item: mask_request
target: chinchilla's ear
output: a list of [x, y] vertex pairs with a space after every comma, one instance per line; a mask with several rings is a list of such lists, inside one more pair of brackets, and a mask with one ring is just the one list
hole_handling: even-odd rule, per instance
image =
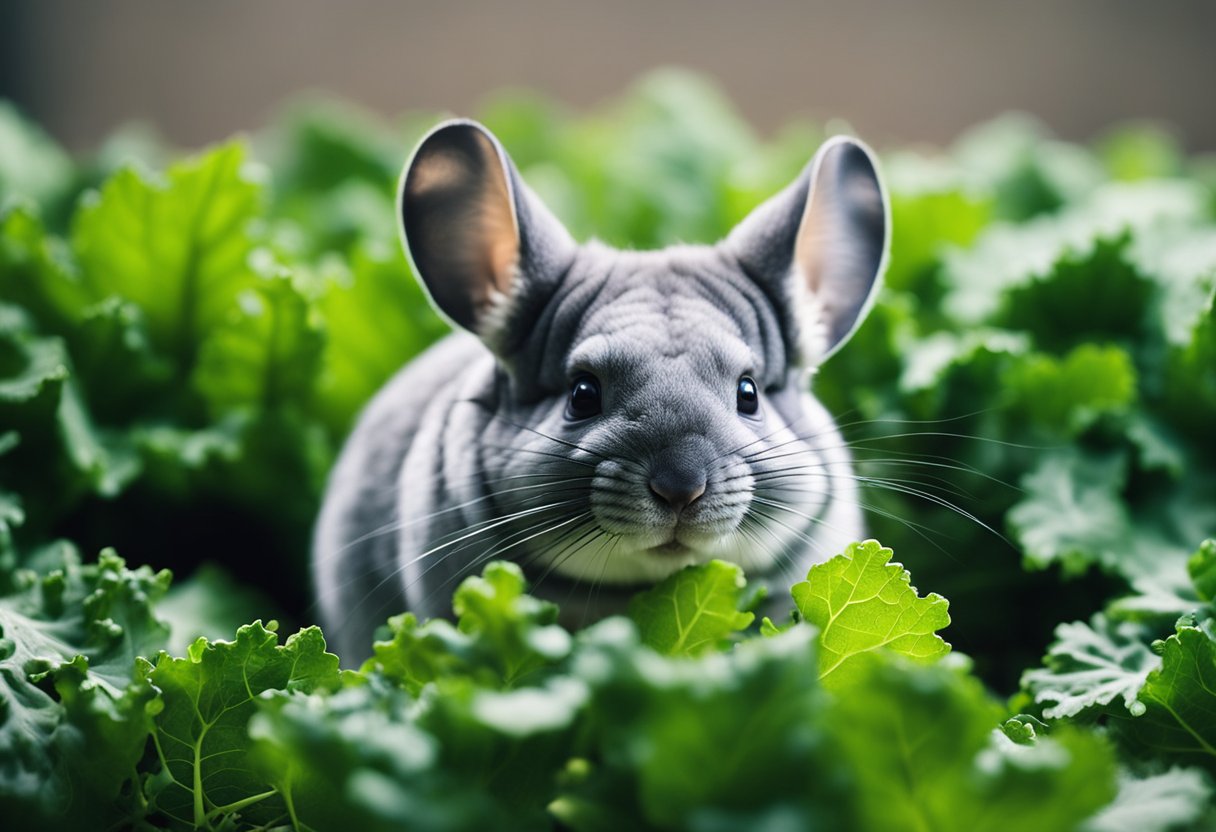
[[890, 226], [888, 203], [873, 154], [863, 143], [851, 138], [835, 137], [824, 144], [800, 176], [783, 191], [757, 208], [733, 230], [724, 243], [753, 280], [761, 285], [778, 306], [801, 362], [814, 367], [840, 347], [864, 318], [885, 269]]
[[573, 258], [576, 247], [568, 232], [525, 185], [500, 143], [484, 126], [469, 120], [450, 120], [436, 127], [422, 139], [403, 171], [398, 190], [398, 208], [404, 247], [435, 306], [455, 323], [480, 335], [497, 353], [509, 349], [512, 328], [526, 325], [516, 320], [521, 310], [550, 292]]

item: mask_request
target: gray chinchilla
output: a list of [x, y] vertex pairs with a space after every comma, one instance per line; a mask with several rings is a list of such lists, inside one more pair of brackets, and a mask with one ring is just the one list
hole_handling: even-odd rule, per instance
[[595, 241], [579, 246], [525, 184], [495, 136], [474, 121], [441, 123], [422, 140], [402, 174], [398, 203], [404, 245], [435, 306], [461, 328], [402, 369], [365, 408], [331, 476], [315, 534], [313, 566], [324, 628], [347, 663], [369, 654], [374, 628], [404, 608], [423, 617], [448, 614], [455, 584], [491, 559], [511, 559], [523, 566], [537, 594], [561, 602], [563, 619], [573, 625], [621, 610], [624, 598], [686, 565], [719, 558], [741, 564], [750, 579], [783, 587], [863, 533], [849, 454], [832, 418], [808, 391], [811, 372], [846, 340], [865, 315], [885, 265], [890, 214], [873, 155], [855, 139], [837, 137], [824, 144], [800, 176], [713, 246], [683, 245], [656, 251], [617, 251]]

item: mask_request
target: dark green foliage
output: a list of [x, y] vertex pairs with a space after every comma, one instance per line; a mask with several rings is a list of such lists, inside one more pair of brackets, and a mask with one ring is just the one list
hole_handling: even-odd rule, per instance
[[[513, 565], [496, 563], [456, 591], [457, 623], [396, 616], [359, 673], [340, 673], [319, 632], [306, 628], [280, 645], [270, 616], [305, 625], [311, 618], [304, 555], [325, 474], [360, 407], [401, 366], [445, 332], [401, 256], [393, 208], [395, 179], [410, 146], [435, 119], [419, 113], [392, 127], [346, 106], [313, 102], [292, 108], [264, 134], [181, 158], [151, 136], [119, 133], [92, 159], [74, 159], [0, 102], [0, 815], [14, 828], [1203, 830], [1213, 824], [1210, 778], [1216, 772], [1216, 182], [1203, 162], [1187, 160], [1168, 132], [1142, 124], [1108, 134], [1092, 148], [1057, 141], [1024, 117], [983, 124], [936, 157], [921, 152], [884, 153], [893, 244], [886, 286], [864, 327], [814, 378], [815, 391], [844, 426], [861, 478], [871, 532], [894, 547], [919, 582], [949, 598], [914, 590], [907, 572], [873, 541], [852, 547], [794, 588], [795, 621], [755, 625], [737, 568], [719, 562], [678, 574], [638, 597], [628, 619], [609, 620], [580, 634], [557, 626], [557, 609], [528, 595]], [[799, 172], [825, 134], [795, 122], [771, 140], [759, 139], [716, 90], [688, 72], [660, 72], [586, 116], [521, 92], [491, 100], [483, 114], [534, 187], [581, 240], [593, 235], [624, 247], [712, 241]], [[131, 563], [170, 567], [184, 579], [168, 593], [168, 573], [129, 567], [110, 550], [84, 564], [64, 537], [91, 554], [114, 544]], [[1017, 690], [1007, 709], [985, 692]]]

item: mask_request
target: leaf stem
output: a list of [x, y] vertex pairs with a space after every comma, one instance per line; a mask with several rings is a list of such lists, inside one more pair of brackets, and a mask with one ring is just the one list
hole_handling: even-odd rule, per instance
[[237, 811], [273, 796], [279, 792], [273, 788], [268, 791], [247, 797], [222, 806], [217, 806], [205, 814], [204, 821], [210, 821], [222, 814]]

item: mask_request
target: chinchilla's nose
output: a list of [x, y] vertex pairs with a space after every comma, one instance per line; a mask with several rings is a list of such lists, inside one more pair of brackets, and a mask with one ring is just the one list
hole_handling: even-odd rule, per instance
[[674, 511], [679, 512], [703, 495], [706, 487], [705, 478], [701, 476], [700, 480], [682, 479], [661, 474], [652, 478], [649, 484], [651, 492], [668, 504]]
[[670, 451], [657, 461], [652, 468], [649, 486], [652, 493], [678, 513], [694, 502], [705, 493], [707, 481], [705, 465], [700, 464], [699, 455], [691, 447]]

